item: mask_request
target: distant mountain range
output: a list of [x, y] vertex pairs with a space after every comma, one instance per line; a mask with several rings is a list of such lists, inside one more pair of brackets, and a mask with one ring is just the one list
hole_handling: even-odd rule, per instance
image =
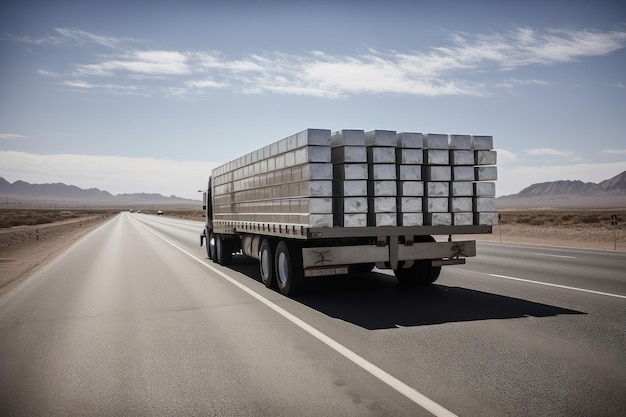
[[564, 180], [534, 184], [513, 195], [504, 196], [497, 199], [497, 205], [498, 209], [522, 208], [548, 208], [573, 209], [626, 208], [626, 171], [614, 177], [603, 181], [598, 184], [590, 182]]
[[11, 183], [0, 176], [0, 206], [43, 207], [41, 208], [78, 206], [101, 207], [146, 208], [171, 208], [175, 207], [186, 208], [201, 208], [200, 201], [171, 196], [167, 197], [160, 194], [149, 194], [145, 193], [123, 194], [114, 195], [96, 188], [84, 189], [71, 185], [61, 183], [41, 184], [32, 184], [19, 180]]

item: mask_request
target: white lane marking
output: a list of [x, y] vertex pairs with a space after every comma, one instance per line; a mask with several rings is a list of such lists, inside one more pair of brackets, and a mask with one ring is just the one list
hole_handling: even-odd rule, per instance
[[486, 275], [498, 278], [530, 283], [536, 284], [577, 291], [613, 297], [626, 299], [626, 296], [624, 295], [615, 294], [597, 291], [568, 286], [561, 285], [543, 282], [525, 279], [507, 276], [494, 274], [486, 274]]
[[188, 256], [201, 265], [209, 269], [242, 290], [299, 327], [303, 330], [319, 340], [366, 371], [434, 415], [440, 417], [456, 417], [456, 414], [453, 413], [394, 377], [349, 349], [289, 312], [210, 265], [161, 235], [147, 227], [143, 226], [150, 232], [172, 246]]
[[543, 256], [552, 257], [570, 259], [576, 259], [576, 257], [572, 256], [557, 255], [540, 253], [528, 253], [532, 255]]

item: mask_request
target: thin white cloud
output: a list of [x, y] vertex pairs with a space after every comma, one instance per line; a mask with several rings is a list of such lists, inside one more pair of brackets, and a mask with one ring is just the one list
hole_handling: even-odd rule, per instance
[[499, 165], [504, 164], [508, 164], [517, 161], [518, 159], [517, 154], [516, 156], [513, 152], [503, 149], [496, 149], [498, 162]]
[[534, 148], [532, 149], [527, 149], [525, 152], [530, 155], [537, 156], [554, 156], [562, 158], [571, 158], [576, 155], [571, 151], [565, 150], [560, 150], [549, 148]]
[[601, 150], [601, 153], [614, 154], [626, 154], [626, 149], [623, 149], [619, 150]]
[[6, 133], [0, 133], [0, 139], [11, 140], [22, 140], [27, 138], [26, 136], [18, 134]]
[[[74, 79], [81, 79], [89, 83], [91, 77], [115, 77], [116, 81], [110, 85], [122, 85], [124, 79], [159, 79], [159, 86], [150, 88], [169, 94], [176, 90], [178, 96], [203, 93], [216, 88], [228, 88], [239, 94], [253, 94], [272, 93], [337, 98], [362, 94], [403, 94], [428, 96], [461, 95], [480, 96], [489, 95], [492, 88], [511, 88], [530, 85], [542, 86], [548, 83], [539, 79], [523, 80], [511, 77], [491, 85], [470, 79], [469, 75], [505, 70], [509, 72], [528, 65], [552, 65], [577, 61], [587, 57], [607, 55], [626, 46], [626, 31], [607, 31], [554, 29], [540, 30], [525, 27], [499, 33], [494, 32], [486, 34], [452, 33], [449, 44], [420, 51], [380, 51], [371, 49], [361, 54], [338, 56], [316, 51], [300, 54], [288, 54], [281, 52], [254, 53], [232, 59], [217, 51], [187, 51], [130, 49], [125, 47], [133, 39], [91, 33], [75, 29], [57, 28], [55, 37], [82, 43], [92, 43], [120, 51], [105, 57], [96, 56], [97, 63], [75, 63], [67, 73]], [[41, 74], [52, 75], [42, 68]]]
[[147, 192], [145, 193], [158, 193], [166, 196], [173, 195], [187, 198], [198, 199], [197, 190], [205, 188], [211, 169], [218, 165], [209, 162], [164, 160], [149, 158], [142, 158], [62, 154], [58, 155], [43, 155], [12, 151], [0, 151], [0, 176], [11, 182], [21, 180], [33, 183], [51, 183], [60, 182], [84, 188], [96, 188], [115, 194]]

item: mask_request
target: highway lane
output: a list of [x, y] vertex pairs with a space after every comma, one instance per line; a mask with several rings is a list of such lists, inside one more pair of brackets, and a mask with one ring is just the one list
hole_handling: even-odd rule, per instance
[[437, 284], [426, 290], [401, 291], [388, 274], [376, 272], [358, 277], [314, 280], [305, 294], [291, 300], [264, 288], [257, 278], [257, 264], [238, 258], [231, 269], [208, 263], [204, 249], [198, 246], [201, 223], [149, 216], [124, 214], [89, 237], [0, 300], [0, 414], [11, 411], [25, 416], [32, 413], [98, 415], [112, 414], [307, 415], [429, 415], [424, 409], [302, 329], [225, 279], [244, 286], [446, 409], [460, 415], [619, 415], [626, 405], [626, 302], [623, 298], [500, 278], [506, 276], [624, 295], [623, 255], [507, 245], [479, 245], [479, 256], [464, 266], [445, 268]]

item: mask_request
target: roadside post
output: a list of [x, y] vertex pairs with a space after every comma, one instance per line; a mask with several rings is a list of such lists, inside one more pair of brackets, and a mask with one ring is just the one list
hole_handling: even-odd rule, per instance
[[613, 231], [614, 245], [614, 250], [616, 250], [616, 246], [617, 238], [616, 232], [618, 224], [618, 217], [616, 214], [611, 216], [611, 223]]
[[502, 228], [501, 215], [502, 214], [498, 213], [498, 219], [500, 239], [500, 243], [502, 243]]

